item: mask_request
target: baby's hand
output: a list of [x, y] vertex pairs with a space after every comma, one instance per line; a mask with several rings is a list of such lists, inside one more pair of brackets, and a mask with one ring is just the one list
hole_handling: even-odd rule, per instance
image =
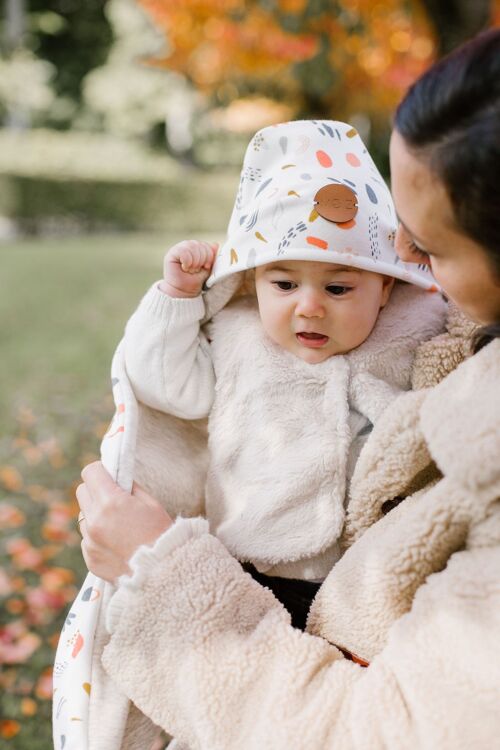
[[164, 261], [164, 278], [160, 285], [160, 289], [171, 297], [182, 298], [198, 296], [201, 292], [204, 283], [210, 274], [218, 248], [218, 243], [211, 243], [192, 240], [187, 240], [178, 243], [167, 251]]

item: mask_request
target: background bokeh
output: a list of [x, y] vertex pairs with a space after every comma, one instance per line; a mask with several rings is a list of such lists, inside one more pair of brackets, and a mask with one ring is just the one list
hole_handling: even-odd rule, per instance
[[0, 27], [0, 426], [0, 702], [0, 746], [20, 750], [48, 750], [52, 747], [50, 722], [51, 672], [54, 651], [65, 614], [84, 574], [75, 522], [77, 511], [74, 495], [81, 467], [98, 456], [99, 443], [112, 412], [108, 375], [111, 356], [127, 319], [144, 290], [160, 273], [163, 250], [182, 236], [221, 238], [228, 220], [244, 148], [255, 129], [299, 117], [343, 119], [357, 126], [386, 177], [391, 112], [408, 85], [436, 58], [484, 28], [500, 24], [500, 0], [198, 0], [51, 0], [3, 0]]

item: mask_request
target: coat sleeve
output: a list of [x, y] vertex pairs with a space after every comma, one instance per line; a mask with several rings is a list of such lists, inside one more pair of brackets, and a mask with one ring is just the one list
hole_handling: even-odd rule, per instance
[[[500, 625], [500, 592], [496, 585], [496, 602], [491, 599], [493, 588], [479, 589], [466, 553], [458, 553], [443, 572], [431, 577], [418, 593], [411, 611], [394, 624], [385, 650], [365, 669], [345, 659], [337, 649], [322, 639], [291, 628], [287, 613], [268, 590], [257, 585], [217, 540], [200, 528], [162, 557], [157, 549], [114, 595], [111, 640], [104, 653], [104, 665], [117, 684], [148, 717], [194, 750], [392, 750], [489, 748], [499, 732], [499, 646], [495, 635]], [[481, 571], [498, 569], [499, 553], [494, 561], [488, 554], [474, 561]]]
[[215, 379], [209, 343], [200, 326], [200, 321], [206, 313], [202, 297], [174, 299], [160, 291], [157, 282], [149, 290], [128, 322], [125, 331], [125, 359], [127, 372], [137, 398], [148, 406], [181, 418], [194, 420], [207, 417], [214, 399]]

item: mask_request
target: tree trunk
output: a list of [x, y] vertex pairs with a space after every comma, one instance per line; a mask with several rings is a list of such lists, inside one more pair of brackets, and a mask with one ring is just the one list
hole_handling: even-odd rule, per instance
[[438, 51], [440, 55], [446, 54], [454, 48], [489, 26], [491, 19], [491, 0], [421, 0], [428, 13], [435, 28], [438, 40]]

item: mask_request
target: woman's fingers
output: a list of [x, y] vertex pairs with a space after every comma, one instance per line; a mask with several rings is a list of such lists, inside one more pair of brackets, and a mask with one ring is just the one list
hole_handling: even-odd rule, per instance
[[105, 494], [116, 490], [118, 486], [111, 477], [104, 467], [101, 461], [95, 461], [84, 468], [81, 473], [82, 478], [90, 493], [93, 496], [99, 493]]
[[130, 568], [126, 560], [116, 555], [110, 550], [105, 550], [100, 546], [94, 543], [92, 539], [88, 536], [83, 539], [81, 544], [82, 554], [86, 564], [89, 570], [99, 577], [112, 583], [114, 583], [118, 577], [124, 574], [130, 573]]
[[95, 542], [104, 547], [112, 546], [113, 540], [111, 531], [116, 528], [117, 517], [119, 518], [125, 497], [131, 496], [122, 490], [111, 477], [99, 460], [83, 468], [81, 476], [84, 481], [77, 487], [76, 496], [85, 520], [79, 525], [84, 536], [90, 538]]
[[[128, 570], [128, 561], [134, 552], [140, 545], [153, 543], [172, 524], [172, 520], [160, 503], [141, 487], [134, 485], [132, 494], [120, 488], [105, 469], [100, 461], [86, 466], [82, 472], [83, 483], [77, 487], [77, 499], [85, 519], [82, 523], [82, 552], [90, 570], [106, 580], [112, 580]], [[117, 529], [122, 530], [117, 535]]]
[[86, 486], [83, 482], [76, 488], [76, 498], [80, 508], [82, 517], [85, 517], [91, 503], [91, 499]]

